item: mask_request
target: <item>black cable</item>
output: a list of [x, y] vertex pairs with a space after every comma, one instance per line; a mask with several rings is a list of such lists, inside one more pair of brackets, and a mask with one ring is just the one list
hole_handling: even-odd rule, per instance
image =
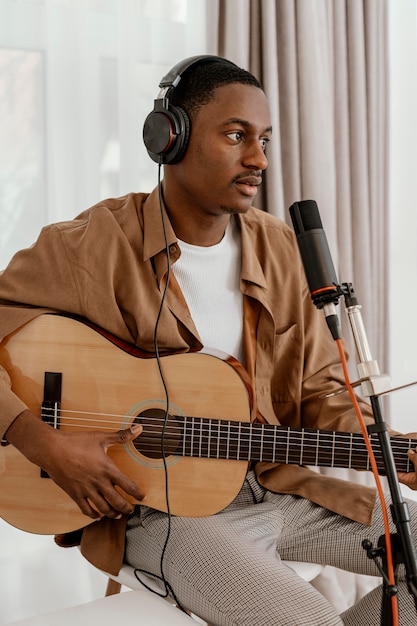
[[[164, 419], [161, 438], [161, 446], [165, 478], [165, 497], [166, 503], [168, 524], [167, 533], [161, 554], [160, 563], [160, 575], [141, 569], [135, 568], [134, 573], [139, 582], [146, 588], [161, 597], [166, 598], [171, 593], [174, 600], [177, 605], [182, 611], [187, 612], [176, 597], [171, 585], [165, 577], [164, 566], [164, 560], [171, 532], [171, 521], [172, 517], [170, 508], [169, 495], [169, 484], [168, 469], [166, 461], [165, 448], [165, 435], [169, 417], [169, 408], [170, 404], [169, 393], [163, 372], [158, 341], [158, 332], [159, 324], [169, 285], [171, 276], [171, 267], [168, 238], [167, 237], [161, 176], [161, 162], [158, 165], [158, 187], [159, 205], [161, 216], [164, 238], [167, 261], [167, 276], [154, 329], [154, 350], [161, 380], [164, 389], [166, 404]], [[140, 572], [162, 582], [165, 589], [165, 593], [154, 590], [141, 580], [139, 576]]]

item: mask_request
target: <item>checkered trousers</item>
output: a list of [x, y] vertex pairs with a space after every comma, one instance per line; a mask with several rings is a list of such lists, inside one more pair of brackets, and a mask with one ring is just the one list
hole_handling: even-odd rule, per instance
[[[356, 573], [378, 576], [378, 571], [361, 546], [363, 538], [370, 539], [375, 546], [384, 530], [379, 505], [376, 509], [372, 528], [334, 514], [302, 498], [271, 493], [260, 487], [250, 471], [240, 493], [229, 507], [214, 516], [199, 518], [172, 517], [169, 539], [163, 560], [163, 572], [179, 602], [213, 626], [343, 626], [381, 626], [382, 590], [378, 587], [340, 616], [322, 595], [285, 565], [282, 560], [304, 561], [330, 565]], [[129, 522], [127, 534], [126, 561], [135, 567], [161, 575], [161, 555], [167, 535], [168, 525], [167, 515], [141, 506]], [[400, 626], [416, 626], [417, 618], [414, 603], [406, 588], [405, 582], [401, 579], [399, 586]], [[417, 502], [408, 501], [415, 534], [417, 538]]]

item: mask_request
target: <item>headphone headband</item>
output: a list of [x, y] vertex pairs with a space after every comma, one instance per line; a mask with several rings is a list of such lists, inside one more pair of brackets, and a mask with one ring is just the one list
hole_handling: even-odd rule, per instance
[[179, 107], [171, 104], [167, 95], [168, 90], [177, 87], [185, 71], [192, 66], [208, 62], [220, 61], [237, 67], [232, 61], [213, 55], [197, 55], [185, 59], [176, 64], [161, 80], [159, 84], [161, 90], [154, 102], [154, 109], [146, 118], [143, 129], [143, 139], [149, 155], [156, 162], [162, 164], [170, 164], [177, 163], [184, 156], [188, 143], [190, 132], [190, 121], [187, 113]]
[[196, 56], [189, 57], [177, 63], [161, 80], [159, 84], [159, 88], [170, 87], [176, 87], [180, 81], [183, 73], [190, 67], [193, 65], [207, 62], [218, 61], [229, 63], [231, 65], [235, 65], [229, 60], [213, 55], [198, 55]]

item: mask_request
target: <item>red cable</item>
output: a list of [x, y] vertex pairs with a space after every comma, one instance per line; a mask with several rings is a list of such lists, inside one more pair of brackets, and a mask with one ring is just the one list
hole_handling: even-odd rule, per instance
[[[388, 577], [390, 585], [395, 586], [395, 578], [393, 562], [392, 549], [388, 512], [380, 479], [375, 458], [363, 416], [357, 399], [350, 381], [348, 371], [346, 358], [341, 339], [336, 339], [340, 357], [342, 363], [346, 385], [349, 395], [354, 407], [357, 416], [368, 453], [381, 505], [383, 515], [385, 534]], [[398, 626], [399, 622], [398, 613], [398, 606], [397, 595], [391, 596], [392, 619], [392, 626]]]

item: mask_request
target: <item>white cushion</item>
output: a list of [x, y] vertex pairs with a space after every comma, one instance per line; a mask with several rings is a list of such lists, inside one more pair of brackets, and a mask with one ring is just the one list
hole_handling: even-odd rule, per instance
[[149, 626], [159, 626], [168, 624], [172, 626], [196, 626], [196, 622], [190, 617], [158, 596], [145, 590], [134, 590], [125, 592], [80, 605], [47, 614], [13, 622], [6, 626], [91, 626], [97, 624], [101, 626], [113, 626], [118, 623], [140, 623]]
[[324, 566], [319, 564], [313, 563], [302, 562], [294, 561], [284, 561], [286, 565], [293, 569], [298, 575], [306, 581], [310, 582], [320, 574], [324, 568]]

